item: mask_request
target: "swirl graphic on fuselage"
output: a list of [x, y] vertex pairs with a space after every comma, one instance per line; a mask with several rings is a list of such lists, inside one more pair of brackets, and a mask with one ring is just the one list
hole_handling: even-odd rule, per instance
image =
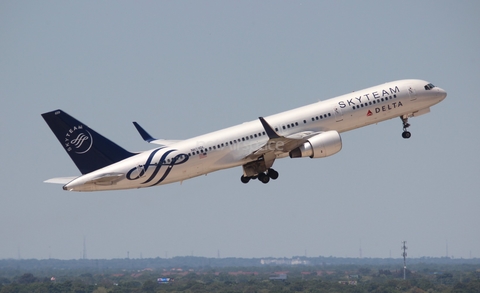
[[[159, 148], [152, 151], [143, 166], [140, 166], [133, 168], [127, 172], [126, 177], [129, 180], [136, 180], [142, 178], [150, 167], [154, 167], [155, 168], [151, 175], [143, 182], [140, 184], [147, 184], [153, 182], [155, 182], [148, 186], [154, 186], [159, 184], [165, 180], [175, 165], [179, 165], [184, 163], [188, 161], [189, 157], [187, 154], [180, 153], [176, 155], [172, 158], [168, 160], [166, 159], [168, 155], [176, 150], [174, 149], [168, 150], [162, 154], [158, 162], [154, 163], [153, 160], [156, 153], [165, 148]], [[140, 171], [137, 176], [133, 176], [136, 170], [138, 171], [140, 167]], [[167, 167], [162, 170], [163, 165]]]

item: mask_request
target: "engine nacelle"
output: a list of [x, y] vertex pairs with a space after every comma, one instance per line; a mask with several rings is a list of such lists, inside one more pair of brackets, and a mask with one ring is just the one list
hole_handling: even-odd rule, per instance
[[342, 148], [342, 143], [340, 135], [337, 131], [331, 131], [323, 132], [310, 138], [310, 139], [301, 146], [289, 152], [290, 159], [291, 158], [307, 157], [314, 158], [321, 158], [333, 155], [340, 151]]

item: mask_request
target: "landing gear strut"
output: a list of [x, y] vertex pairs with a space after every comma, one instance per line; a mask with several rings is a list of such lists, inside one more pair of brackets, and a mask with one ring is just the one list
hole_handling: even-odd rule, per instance
[[257, 179], [261, 182], [265, 184], [269, 182], [271, 180], [269, 179], [275, 180], [278, 178], [279, 174], [278, 172], [271, 168], [269, 168], [266, 173], [262, 172], [258, 174], [259, 175], [249, 177], [247, 176], [242, 175], [240, 179], [241, 179], [241, 182], [246, 184], [247, 183], [252, 179]]
[[407, 139], [411, 137], [411, 133], [406, 129], [411, 126], [410, 125], [408, 122], [408, 116], [406, 115], [402, 115], [404, 116], [400, 116], [401, 119], [403, 123], [403, 130], [402, 137], [405, 139]]

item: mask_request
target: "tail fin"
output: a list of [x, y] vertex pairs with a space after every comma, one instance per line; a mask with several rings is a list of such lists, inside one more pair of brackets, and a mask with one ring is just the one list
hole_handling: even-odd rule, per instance
[[42, 114], [42, 116], [71, 158], [79, 169], [83, 175], [125, 159], [134, 155], [98, 133], [81, 122], [61, 110], [54, 111]]

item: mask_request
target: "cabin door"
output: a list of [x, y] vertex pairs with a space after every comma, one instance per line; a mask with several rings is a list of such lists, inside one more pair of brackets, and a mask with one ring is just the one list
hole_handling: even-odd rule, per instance
[[342, 110], [339, 105], [335, 105], [333, 109], [333, 110], [335, 117], [336, 122], [340, 122], [343, 121], [343, 114]]

